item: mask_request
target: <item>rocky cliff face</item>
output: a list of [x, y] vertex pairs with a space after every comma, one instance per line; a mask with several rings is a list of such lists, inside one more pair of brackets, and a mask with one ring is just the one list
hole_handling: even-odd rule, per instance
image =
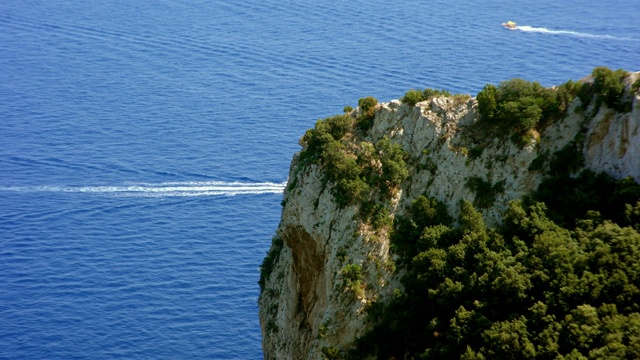
[[[332, 183], [324, 181], [323, 170], [319, 165], [300, 166], [298, 153], [292, 161], [288, 186], [284, 196], [282, 217], [270, 255], [272, 262], [259, 301], [265, 359], [317, 359], [346, 347], [367, 330], [364, 310], [371, 301], [389, 296], [399, 285], [400, 271], [395, 271], [387, 229], [375, 230], [360, 220], [358, 206], [338, 207], [331, 191]], [[570, 143], [576, 144], [585, 157], [584, 167], [597, 172], [603, 171], [617, 178], [630, 176], [640, 182], [640, 96], [634, 94], [632, 110], [628, 112], [616, 112], [603, 105], [597, 111], [594, 104], [584, 111], [578, 98], [571, 103], [567, 116], [533, 137], [530, 145], [518, 146], [506, 138], [479, 139], [468, 132], [478, 120], [476, 100], [450, 97], [439, 97], [409, 106], [397, 100], [378, 105], [372, 127], [364, 140], [374, 143], [385, 136], [408, 152], [409, 175], [390, 201], [391, 217], [402, 214], [410, 200], [424, 193], [444, 202], [455, 217], [460, 199], [475, 200], [476, 195], [467, 184], [469, 178], [478, 178], [488, 184], [500, 186], [491, 204], [481, 209], [486, 224], [498, 224], [509, 201], [536, 189], [545, 175], [535, 166]], [[356, 278], [348, 271], [353, 264], [359, 266]]]

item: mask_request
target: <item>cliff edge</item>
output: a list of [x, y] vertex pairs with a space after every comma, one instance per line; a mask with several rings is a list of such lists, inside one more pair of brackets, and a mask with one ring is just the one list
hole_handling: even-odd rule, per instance
[[[598, 173], [603, 172], [616, 179], [631, 178], [640, 183], [640, 94], [632, 85], [640, 80], [640, 73], [628, 73], [624, 79], [623, 104], [610, 105], [602, 94], [584, 89], [595, 87], [593, 78], [574, 84], [562, 108], [553, 113], [542, 106], [534, 127], [512, 123], [508, 126], [487, 122], [488, 111], [477, 99], [462, 95], [424, 93], [412, 102], [409, 92], [404, 99], [381, 103], [363, 101], [357, 109], [347, 109], [345, 114], [320, 122], [301, 139], [302, 150], [293, 157], [283, 202], [282, 217], [262, 269], [259, 309], [265, 359], [305, 359], [338, 358], [372, 327], [366, 316], [367, 308], [374, 302], [390, 298], [403, 288], [401, 278], [405, 272], [390, 240], [394, 220], [406, 214], [415, 198], [424, 196], [444, 204], [454, 220], [459, 215], [461, 200], [473, 203], [487, 225], [499, 226], [510, 202], [533, 192], [558, 164], [574, 177], [585, 169]], [[558, 154], [569, 151], [582, 161], [566, 164]], [[526, 105], [522, 113], [536, 113], [535, 106]]]

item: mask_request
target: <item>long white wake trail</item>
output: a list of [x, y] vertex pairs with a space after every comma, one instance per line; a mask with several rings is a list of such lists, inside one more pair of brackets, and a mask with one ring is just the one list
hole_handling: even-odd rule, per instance
[[0, 191], [11, 192], [46, 192], [69, 193], [90, 193], [107, 194], [119, 196], [162, 197], [187, 196], [191, 197], [198, 196], [227, 196], [257, 194], [275, 194], [282, 193], [286, 187], [286, 183], [258, 182], [251, 183], [245, 182], [234, 182], [207, 181], [203, 182], [178, 182], [152, 183], [139, 183], [115, 186], [13, 186], [0, 186]]
[[573, 31], [565, 30], [554, 30], [542, 27], [522, 26], [518, 25], [515, 29], [525, 32], [542, 33], [558, 35], [567, 35], [586, 38], [612, 39], [619, 40], [634, 40], [627, 38], [620, 38], [615, 36], [609, 35], [593, 34]]

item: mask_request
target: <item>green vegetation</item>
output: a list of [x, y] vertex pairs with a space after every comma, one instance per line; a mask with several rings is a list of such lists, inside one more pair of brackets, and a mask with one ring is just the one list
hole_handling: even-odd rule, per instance
[[343, 267], [341, 271], [342, 279], [342, 288], [351, 292], [356, 299], [363, 297], [364, 293], [364, 287], [362, 269], [360, 265], [354, 264], [348, 264]]
[[364, 131], [368, 131], [372, 126], [375, 115], [376, 106], [378, 102], [376, 98], [370, 96], [368, 97], [359, 99], [358, 104], [361, 110], [361, 113], [357, 120], [357, 125], [360, 130]]
[[[352, 130], [358, 120], [354, 120], [349, 114], [343, 114], [317, 121], [315, 127], [307, 131], [300, 141], [303, 149], [300, 155], [300, 161], [302, 166], [313, 164], [322, 166], [325, 180], [333, 184], [332, 192], [338, 205], [343, 207], [360, 203], [372, 193], [379, 193], [382, 198], [389, 198], [396, 190], [398, 186], [408, 175], [405, 162], [406, 154], [398, 144], [394, 144], [386, 137], [380, 140], [374, 145], [363, 140], [358, 146], [354, 146], [356, 134]], [[360, 101], [360, 107], [368, 113], [374, 108], [376, 100], [372, 98], [365, 98]], [[342, 139], [348, 135], [349, 141]]]
[[260, 267], [260, 274], [259, 285], [262, 293], [264, 289], [266, 282], [269, 278], [272, 272], [274, 266], [278, 259], [283, 246], [283, 239], [277, 236], [272, 239], [272, 245], [269, 251], [263, 260], [262, 264]]
[[541, 130], [564, 115], [570, 103], [578, 92], [581, 85], [569, 81], [556, 88], [549, 89], [542, 87], [538, 82], [529, 82], [522, 79], [513, 79], [501, 82], [498, 86], [487, 84], [477, 96], [478, 108], [481, 119], [479, 124], [492, 134], [511, 134], [514, 142], [522, 144], [528, 140], [527, 133], [533, 130]]
[[[629, 74], [621, 69], [614, 71], [605, 67], [596, 67], [592, 73], [592, 81], [577, 83], [570, 81], [553, 88], [545, 88], [536, 82], [529, 82], [522, 79], [513, 79], [501, 82], [498, 86], [487, 84], [477, 96], [478, 110], [482, 120], [477, 123], [476, 129], [485, 135], [494, 134], [501, 136], [511, 135], [511, 140], [520, 145], [526, 145], [535, 135], [535, 131], [543, 131], [547, 126], [560, 119], [565, 115], [572, 100], [577, 96], [581, 99], [583, 110], [586, 110], [595, 98], [595, 112], [599, 109], [602, 103], [615, 110], [622, 112], [631, 111], [631, 97], [626, 94], [624, 81]], [[630, 91], [636, 91], [633, 84]]]
[[409, 90], [404, 96], [401, 101], [409, 106], [413, 106], [419, 102], [431, 99], [435, 97], [442, 97], [444, 96], [448, 97], [453, 95], [449, 91], [445, 90], [439, 90], [426, 88], [422, 91], [413, 89]]
[[631, 87], [631, 92], [634, 93], [638, 93], [640, 89], [640, 78], [639, 76], [633, 83]]
[[403, 279], [404, 292], [398, 291], [388, 303], [375, 303], [369, 309], [369, 319], [374, 325], [373, 330], [360, 339], [352, 357], [450, 359], [640, 359], [640, 190], [640, 186], [631, 179], [615, 180], [605, 175], [586, 172], [572, 180], [565, 171], [541, 185], [537, 192], [522, 200], [512, 202], [504, 216], [503, 225], [495, 230], [486, 227], [481, 216], [470, 202], [462, 202], [456, 228], [441, 202], [422, 196], [415, 200], [404, 218], [397, 218], [391, 241], [407, 272]]
[[631, 99], [627, 99], [623, 98], [625, 85], [624, 84], [624, 80], [628, 75], [628, 73], [622, 69], [614, 71], [606, 67], [597, 67], [592, 71], [593, 83], [592, 91], [597, 95], [597, 108], [602, 101], [610, 108], [622, 112], [627, 112], [631, 110]]
[[596, 174], [590, 171], [586, 170], [580, 173], [578, 177], [574, 178], [564, 174], [546, 179], [540, 185], [537, 191], [532, 194], [533, 199], [545, 203], [549, 210], [548, 215], [553, 221], [563, 226], [571, 228], [576, 225], [576, 219], [580, 219], [586, 216], [588, 210], [595, 210], [604, 217], [624, 226], [631, 226], [632, 222], [628, 217], [626, 205], [633, 206], [640, 198], [640, 187], [630, 177], [617, 181], [605, 173]]
[[322, 353], [324, 357], [324, 359], [331, 360], [336, 359], [340, 359], [341, 357], [341, 352], [338, 348], [334, 347], [323, 347], [322, 349]]
[[[510, 203], [499, 228], [487, 228], [478, 209], [490, 208], [498, 195], [504, 192], [505, 181], [471, 177], [464, 184], [475, 194], [473, 203], [461, 201], [458, 219], [454, 220], [443, 203], [424, 195], [414, 199], [403, 217], [391, 217], [389, 202], [408, 175], [406, 151], [386, 137], [373, 144], [367, 132], [371, 129], [378, 103], [372, 96], [358, 100], [358, 112], [346, 106], [343, 114], [320, 120], [301, 139], [300, 169], [310, 166], [319, 166], [338, 207], [359, 206], [360, 219], [376, 231], [389, 231], [395, 263], [376, 266], [402, 269], [403, 290], [397, 289], [387, 303], [375, 302], [366, 309], [373, 329], [358, 340], [356, 348], [348, 356], [344, 349], [326, 347], [321, 350], [327, 359], [350, 357], [449, 359], [640, 359], [640, 186], [631, 178], [617, 180], [606, 175], [583, 170], [582, 135], [553, 155], [543, 150], [528, 168], [548, 176], [532, 194]], [[593, 70], [592, 79], [578, 83], [569, 81], [555, 88], [544, 88], [538, 83], [515, 79], [484, 87], [477, 97], [480, 120], [470, 127], [474, 143], [458, 149], [472, 160], [479, 158], [496, 136], [525, 146], [548, 126], [564, 117], [574, 98], [579, 97], [588, 116], [593, 116], [603, 104], [618, 111], [629, 111], [631, 102], [625, 87], [627, 72], [600, 67]], [[341, 247], [336, 255], [344, 266], [340, 272], [340, 288], [355, 298], [363, 298], [365, 291], [363, 267], [350, 262], [346, 247]], [[274, 238], [272, 248], [261, 265], [260, 289], [264, 289], [283, 245], [282, 239]], [[437, 96], [452, 96], [447, 90], [408, 90], [402, 101], [410, 106]], [[418, 168], [436, 174], [438, 166], [424, 149], [422, 157], [414, 159]], [[454, 101], [459, 104], [468, 99], [468, 95], [456, 95]], [[639, 78], [630, 86], [632, 93], [640, 90]], [[318, 336], [325, 337], [328, 328], [324, 324]]]
[[376, 149], [378, 150], [379, 160], [381, 164], [381, 171], [372, 179], [382, 191], [384, 195], [391, 196], [396, 188], [408, 175], [408, 171], [404, 160], [406, 156], [405, 152], [399, 145], [391, 143], [391, 141], [385, 137], [376, 143]]
[[[510, 203], [499, 228], [487, 228], [478, 209], [490, 208], [498, 195], [504, 192], [505, 181], [471, 177], [464, 184], [475, 194], [473, 203], [461, 201], [458, 219], [453, 219], [442, 202], [424, 195], [414, 198], [404, 216], [392, 218], [389, 202], [408, 175], [406, 151], [386, 137], [373, 143], [367, 133], [372, 127], [378, 103], [372, 96], [358, 100], [358, 111], [347, 105], [343, 114], [320, 120], [301, 139], [300, 169], [310, 166], [319, 166], [338, 207], [359, 206], [359, 217], [375, 231], [389, 231], [392, 250], [398, 257], [388, 264], [376, 263], [377, 268], [402, 269], [403, 290], [397, 289], [387, 302], [373, 302], [366, 310], [373, 329], [360, 338], [350, 355], [343, 349], [328, 347], [321, 349], [325, 358], [515, 359], [640, 359], [640, 186], [631, 178], [616, 180], [607, 175], [584, 170], [581, 135], [554, 155], [542, 150], [528, 168], [548, 176], [532, 194]], [[600, 67], [593, 70], [592, 79], [578, 83], [569, 81], [555, 88], [544, 88], [538, 83], [515, 79], [484, 87], [477, 97], [480, 121], [469, 127], [475, 143], [457, 149], [472, 160], [480, 157], [495, 137], [509, 139], [519, 145], [528, 144], [547, 127], [563, 117], [576, 96], [581, 99], [583, 111], [593, 109], [587, 116], [593, 116], [603, 104], [617, 111], [630, 111], [631, 99], [625, 90], [626, 72]], [[349, 260], [347, 248], [343, 246], [335, 253], [341, 264], [339, 288], [357, 299], [365, 295], [363, 267]], [[262, 292], [283, 247], [283, 240], [275, 236], [271, 249], [262, 263], [259, 283]], [[439, 96], [452, 96], [447, 90], [408, 90], [401, 100], [409, 106]], [[434, 175], [439, 168], [425, 149], [415, 166]], [[454, 95], [454, 103], [460, 104], [469, 99], [468, 95]], [[274, 321], [268, 320], [267, 331], [278, 331]], [[639, 92], [639, 79], [630, 85], [631, 92]], [[319, 338], [327, 337], [327, 323], [319, 331]]]
[[385, 228], [390, 229], [393, 224], [393, 221], [387, 208], [384, 207], [384, 205], [376, 203], [372, 201], [364, 201], [361, 205], [360, 209], [360, 213], [362, 220], [366, 223], [370, 224], [374, 230], [379, 230]]
[[480, 145], [472, 148], [468, 153], [469, 159], [472, 160], [476, 159], [480, 157], [484, 151], [485, 147], [481, 145]]
[[497, 182], [493, 185], [490, 181], [486, 181], [479, 177], [475, 176], [468, 179], [466, 185], [471, 190], [475, 193], [475, 198], [473, 203], [475, 207], [482, 208], [487, 208], [491, 207], [494, 203], [497, 195], [504, 192], [504, 188], [505, 182], [504, 180]]

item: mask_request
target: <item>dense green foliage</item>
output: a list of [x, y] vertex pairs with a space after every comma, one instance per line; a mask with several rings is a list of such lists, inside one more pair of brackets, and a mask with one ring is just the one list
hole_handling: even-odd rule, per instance
[[260, 267], [260, 275], [259, 284], [261, 291], [264, 290], [264, 287], [272, 272], [275, 264], [278, 260], [281, 251], [283, 246], [283, 239], [277, 236], [272, 239], [272, 245], [269, 251], [263, 260], [262, 264]]
[[370, 201], [364, 201], [360, 207], [360, 213], [362, 220], [366, 223], [371, 224], [374, 230], [379, 230], [385, 228], [389, 228], [393, 225], [393, 221], [388, 210], [384, 205]]
[[360, 130], [364, 131], [368, 131], [371, 127], [375, 116], [376, 106], [378, 102], [376, 98], [370, 96], [363, 98], [359, 99], [358, 104], [359, 108], [361, 109], [361, 113], [357, 120], [357, 125]]
[[475, 176], [468, 179], [466, 186], [472, 190], [475, 194], [474, 205], [479, 208], [488, 208], [492, 206], [495, 201], [495, 197], [500, 193], [504, 193], [505, 180], [499, 181], [493, 184], [489, 181], [484, 180], [479, 177]]
[[[304, 148], [300, 155], [301, 165], [317, 164], [323, 167], [325, 180], [333, 184], [332, 191], [337, 204], [342, 207], [362, 202], [371, 193], [378, 193], [384, 198], [390, 197], [399, 185], [408, 175], [405, 162], [406, 154], [398, 144], [394, 144], [386, 137], [373, 144], [363, 141], [356, 145], [356, 140], [357, 135], [353, 130], [360, 120], [356, 120], [348, 114], [342, 114], [317, 121], [315, 127], [307, 131], [299, 142]], [[374, 109], [377, 102], [373, 97], [361, 99], [359, 105], [365, 114], [370, 113]], [[344, 137], [349, 137], [348, 142]]]
[[390, 302], [373, 304], [369, 310], [369, 318], [375, 325], [372, 331], [360, 339], [354, 357], [374, 355], [378, 358], [473, 359], [640, 359], [640, 226], [640, 186], [630, 179], [616, 181], [606, 176], [586, 172], [564, 185], [570, 179], [563, 174], [542, 185], [537, 193], [523, 200], [512, 202], [504, 217], [503, 227], [489, 230], [472, 204], [463, 201], [456, 228], [440, 202], [422, 196], [414, 201], [405, 218], [397, 219], [392, 239], [394, 248], [401, 258], [407, 272], [403, 280], [404, 292], [397, 292]]
[[606, 67], [597, 67], [592, 71], [593, 83], [593, 91], [597, 96], [598, 104], [604, 102], [610, 108], [622, 112], [626, 112], [631, 110], [631, 99], [624, 99], [624, 80], [628, 75], [628, 73], [622, 69], [614, 71]]
[[342, 267], [341, 274], [342, 282], [341, 284], [343, 289], [348, 291], [352, 294], [354, 298], [361, 298], [364, 294], [364, 287], [362, 269], [360, 265], [354, 264], [349, 264]]
[[427, 88], [422, 91], [413, 89], [407, 91], [401, 101], [406, 104], [413, 106], [419, 102], [425, 101], [435, 97], [440, 97], [444, 96], [448, 97], [453, 95], [449, 91], [445, 90], [439, 90]]
[[578, 177], [574, 178], [565, 174], [544, 180], [537, 191], [532, 194], [533, 199], [544, 202], [549, 209], [548, 215], [556, 223], [570, 228], [576, 225], [576, 220], [585, 216], [588, 210], [594, 210], [598, 212], [604, 217], [624, 226], [632, 226], [625, 204], [634, 205], [640, 198], [640, 186], [629, 177], [618, 181], [603, 173], [598, 174], [585, 170]]
[[631, 87], [631, 92], [634, 93], [634, 94], [639, 92], [640, 88], [640, 78], [637, 78], [633, 83]]
[[541, 129], [564, 115], [570, 103], [578, 92], [581, 85], [569, 81], [556, 88], [546, 88], [535, 82], [529, 82], [518, 78], [501, 82], [497, 87], [488, 83], [477, 96], [478, 108], [481, 118], [480, 124], [488, 128], [494, 134], [514, 134], [513, 139], [517, 142], [521, 140], [524, 134], [534, 129]]
[[[595, 112], [604, 102], [609, 108], [622, 112], [631, 111], [632, 98], [625, 93], [625, 80], [630, 74], [621, 69], [614, 71], [605, 67], [596, 67], [592, 73], [592, 80], [580, 83], [576, 83], [570, 80], [554, 88], [546, 88], [535, 82], [529, 82], [522, 79], [513, 79], [501, 82], [498, 86], [487, 84], [477, 96], [478, 108], [481, 120], [478, 124], [486, 133], [507, 135], [511, 133], [511, 139], [518, 144], [526, 144], [531, 137], [527, 135], [533, 130], [542, 131], [547, 126], [564, 116], [572, 100], [577, 96], [581, 99], [583, 111], [587, 109], [595, 98]], [[631, 92], [635, 89], [632, 83]]]

